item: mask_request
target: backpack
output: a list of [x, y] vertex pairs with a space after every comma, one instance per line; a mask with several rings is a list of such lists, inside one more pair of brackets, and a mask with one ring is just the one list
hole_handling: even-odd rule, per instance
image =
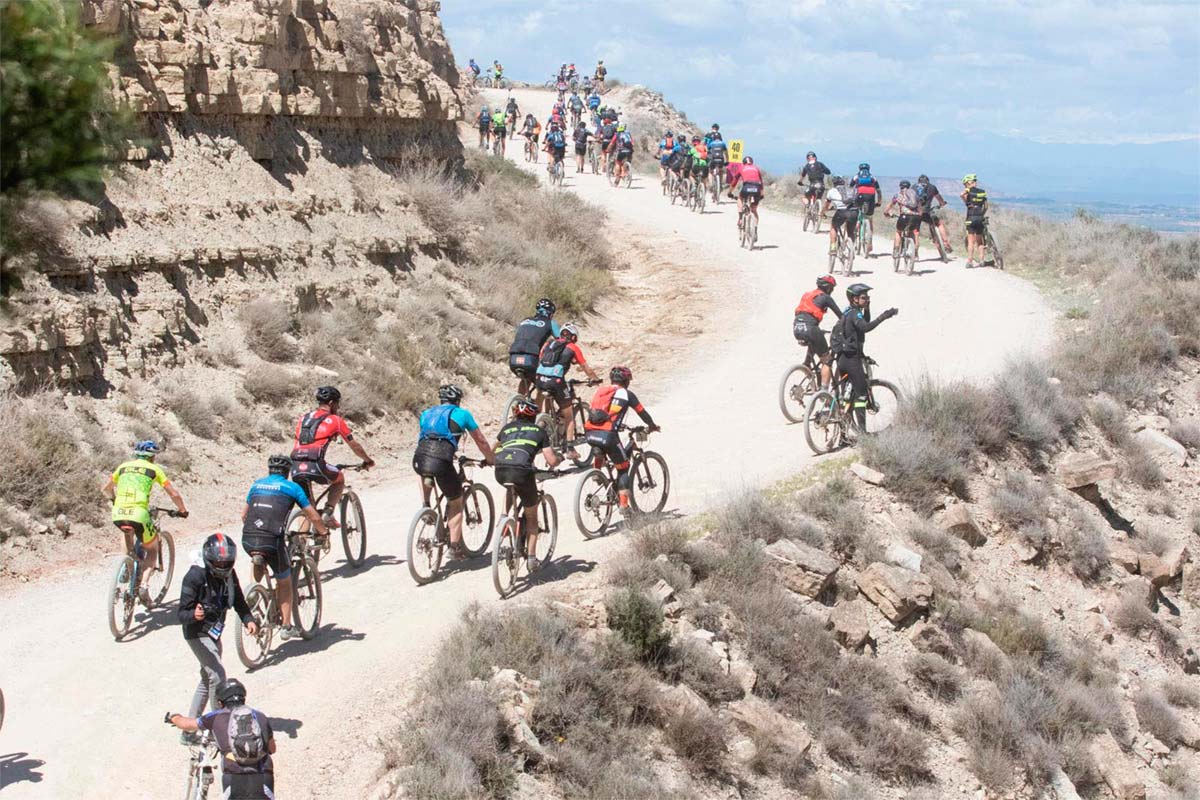
[[542, 366], [549, 367], [559, 366], [562, 356], [567, 344], [566, 340], [562, 338], [553, 338], [546, 343], [541, 352], [539, 362]]
[[843, 186], [835, 187], [842, 202], [848, 206], [854, 203], [857, 198], [855, 194], [851, 192], [844, 184]]
[[627, 132], [622, 132], [618, 134], [618, 143], [622, 149], [628, 148], [632, 146], [632, 140], [631, 135]]
[[241, 705], [230, 710], [227, 732], [231, 750], [229, 754], [238, 764], [245, 766], [257, 766], [267, 755], [267, 744], [257, 717], [249, 706]]
[[830, 334], [830, 350], [834, 357], [838, 357], [844, 353], [848, 343], [846, 334], [844, 330], [845, 326], [852, 315], [853, 309], [848, 309], [833, 327]]
[[565, 139], [561, 131], [552, 131], [547, 138], [551, 145], [557, 148], [565, 147]]
[[612, 400], [618, 387], [613, 383], [600, 388], [593, 397], [587, 415], [587, 421], [591, 424], [597, 426], [603, 426], [611, 421], [610, 409]]

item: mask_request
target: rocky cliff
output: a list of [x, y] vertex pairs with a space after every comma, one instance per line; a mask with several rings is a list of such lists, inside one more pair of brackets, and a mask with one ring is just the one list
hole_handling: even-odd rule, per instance
[[437, 15], [439, 3], [427, 0], [82, 0], [84, 23], [120, 40], [112, 72], [115, 91], [137, 114], [145, 137], [108, 181], [100, 204], [49, 202], [28, 208], [25, 223], [33, 232], [34, 251], [11, 263], [21, 271], [23, 288], [11, 295], [0, 312], [0, 380], [20, 384], [67, 383], [100, 395], [161, 365], [175, 364], [243, 302], [265, 296], [288, 301], [298, 310], [404, 277], [425, 254], [439, 251], [439, 238], [420, 222], [396, 176], [407, 158], [453, 160], [462, 156], [454, 127], [462, 112], [453, 58]]

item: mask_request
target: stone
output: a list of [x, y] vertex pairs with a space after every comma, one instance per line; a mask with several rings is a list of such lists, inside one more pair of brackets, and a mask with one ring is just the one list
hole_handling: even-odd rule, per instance
[[1138, 558], [1138, 572], [1151, 582], [1153, 586], [1161, 588], [1169, 584], [1174, 576], [1170, 567], [1163, 559], [1152, 553], [1139, 553]]
[[812, 739], [801, 724], [781, 714], [760, 698], [751, 696], [731, 703], [728, 708], [730, 714], [740, 727], [770, 741], [792, 758], [802, 758], [812, 745]]
[[1170, 427], [1170, 422], [1166, 417], [1159, 415], [1139, 415], [1134, 420], [1130, 428], [1136, 433], [1146, 429], [1162, 431], [1167, 431]]
[[1117, 475], [1117, 466], [1116, 462], [1095, 454], [1085, 453], [1075, 453], [1064, 457], [1057, 468], [1060, 481], [1066, 488], [1074, 490], [1104, 481], [1114, 479]]
[[803, 543], [788, 539], [782, 539], [765, 547], [765, 552], [771, 559], [772, 566], [787, 588], [794, 592], [812, 598], [818, 597], [832, 584], [840, 565], [835, 559], [822, 551]]
[[993, 663], [1001, 665], [1008, 663], [1008, 657], [990, 637], [983, 633], [970, 628], [965, 628], [961, 635], [968, 655], [971, 661], [978, 663]]
[[1081, 800], [1076, 788], [1070, 779], [1061, 768], [1056, 766], [1053, 769], [1050, 775], [1050, 783], [1057, 800]]
[[1146, 796], [1145, 786], [1138, 776], [1136, 770], [1125, 753], [1110, 732], [1106, 731], [1094, 739], [1089, 748], [1092, 759], [1099, 769], [1103, 779], [1117, 800], [1144, 800]]
[[511, 749], [522, 757], [534, 762], [546, 761], [548, 753], [528, 723], [540, 691], [540, 682], [529, 678], [514, 670], [493, 668], [494, 672], [489, 684], [497, 697], [500, 714], [507, 724]]
[[575, 627], [586, 627], [589, 623], [588, 614], [582, 609], [572, 605], [558, 601], [552, 601], [549, 605], [551, 609], [562, 617], [566, 619]]
[[661, 686], [655, 702], [655, 709], [663, 718], [674, 713], [682, 713], [700, 717], [711, 712], [705, 700], [686, 684], [678, 684], [670, 686]]
[[1186, 545], [1180, 544], [1176, 544], [1166, 549], [1162, 555], [1161, 559], [1172, 578], [1182, 576], [1184, 566], [1190, 561], [1190, 552]]
[[860, 462], [855, 462], [850, 467], [851, 472], [865, 482], [872, 485], [879, 486], [883, 485], [886, 479], [884, 474], [865, 465]]
[[928, 608], [933, 592], [932, 583], [928, 576], [900, 567], [874, 562], [856, 577], [857, 586], [867, 598], [874, 603], [889, 621], [898, 626], [904, 623], [913, 615]]
[[1026, 541], [1021, 541], [1013, 545], [1014, 551], [1018, 560], [1024, 563], [1029, 563], [1037, 560], [1042, 554], [1041, 549]]
[[747, 696], [752, 692], [757, 682], [757, 673], [753, 666], [742, 649], [735, 644], [730, 649], [728, 674]]
[[898, 543], [893, 542], [888, 545], [885, 552], [885, 556], [888, 562], [894, 565], [903, 567], [917, 572], [921, 572], [922, 556], [914, 551]]
[[1111, 564], [1131, 574], [1137, 574], [1140, 567], [1140, 558], [1136, 550], [1126, 540], [1116, 540], [1109, 543], [1109, 560]]
[[739, 763], [745, 765], [751, 764], [757, 757], [758, 753], [758, 749], [752, 740], [746, 736], [740, 735], [733, 738], [727, 745], [727, 749], [731, 756]]
[[1193, 750], [1200, 750], [1200, 727], [1186, 718], [1180, 718], [1178, 731], [1180, 741]]
[[1187, 461], [1187, 449], [1180, 443], [1161, 431], [1147, 427], [1135, 434], [1134, 439], [1155, 454], [1165, 458], [1168, 462], [1177, 466], [1184, 466]]
[[945, 531], [961, 539], [972, 547], [978, 547], [986, 543], [987, 537], [975, 521], [967, 505], [954, 505], [947, 509], [941, 519], [940, 524]]
[[838, 603], [830, 612], [827, 626], [832, 629], [835, 639], [847, 649], [857, 651], [866, 645], [870, 639], [870, 624], [867, 612], [867, 606], [860, 598], [852, 601]]
[[1183, 577], [1181, 594], [1183, 598], [1194, 606], [1200, 608], [1200, 564], [1192, 562], [1184, 565], [1182, 571]]
[[695, 639], [706, 644], [710, 644], [714, 642], [716, 634], [714, 632], [702, 629], [698, 629], [691, 632], [690, 636]]
[[1138, 575], [1129, 577], [1122, 583], [1120, 592], [1122, 596], [1134, 597], [1148, 606], [1153, 606], [1157, 597], [1157, 589], [1147, 577]]
[[68, 519], [65, 514], [60, 514], [55, 517], [54, 524], [55, 529], [64, 534], [69, 533], [70, 529], [70, 524]]
[[927, 622], [921, 622], [914, 626], [909, 636], [915, 648], [922, 652], [932, 652], [950, 660], [955, 654], [955, 647], [948, 635], [937, 625]]
[[660, 578], [650, 590], [650, 595], [656, 599], [660, 604], [664, 604], [670, 600], [674, 595], [674, 588], [666, 581]]
[[1088, 638], [1099, 641], [1112, 642], [1113, 638], [1113, 632], [1111, 624], [1107, 616], [1103, 614], [1089, 614], [1085, 619], [1083, 626]]

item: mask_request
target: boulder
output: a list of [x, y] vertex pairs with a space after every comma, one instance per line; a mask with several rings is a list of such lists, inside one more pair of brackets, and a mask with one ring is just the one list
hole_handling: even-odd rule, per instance
[[740, 727], [774, 743], [784, 752], [794, 758], [803, 757], [811, 747], [812, 739], [801, 724], [781, 714], [760, 698], [750, 696], [729, 704], [728, 711]]
[[1057, 468], [1060, 481], [1066, 488], [1073, 490], [1078, 489], [1104, 481], [1114, 479], [1117, 475], [1117, 466], [1116, 462], [1095, 454], [1083, 453], [1076, 453], [1064, 457]]
[[782, 539], [765, 547], [765, 553], [770, 557], [773, 567], [787, 588], [792, 591], [811, 598], [815, 598], [824, 592], [832, 583], [840, 565], [835, 559], [822, 551], [803, 543], [788, 539]]
[[909, 635], [916, 649], [922, 652], [930, 652], [940, 655], [949, 660], [955, 656], [955, 647], [947, 634], [939, 626], [926, 622], [921, 622], [914, 626]]
[[737, 735], [727, 745], [727, 750], [734, 759], [741, 764], [746, 765], [751, 764], [757, 758], [758, 752], [757, 747], [749, 737], [742, 735]]
[[1088, 639], [1096, 641], [1112, 642], [1113, 638], [1113, 633], [1112, 626], [1106, 615], [1102, 614], [1088, 614], [1084, 621], [1083, 627]]
[[860, 462], [856, 462], [849, 467], [851, 472], [865, 482], [869, 484], [879, 486], [883, 484], [887, 478], [884, 474], [865, 465]]
[[662, 718], [675, 713], [682, 713], [698, 717], [709, 713], [710, 709], [706, 701], [685, 683], [676, 685], [660, 687], [655, 703], [655, 709]]
[[756, 685], [757, 679], [756, 671], [743, 650], [735, 644], [730, 647], [728, 674], [742, 690], [744, 694], [749, 695]]
[[1153, 453], [1167, 459], [1169, 463], [1179, 466], [1185, 465], [1187, 460], [1187, 449], [1180, 443], [1161, 431], [1151, 428], [1146, 428], [1135, 434], [1134, 439]]
[[921, 572], [922, 556], [914, 551], [898, 543], [893, 542], [888, 545], [885, 552], [885, 556], [888, 562], [894, 565], [903, 567], [917, 572]]
[[1103, 779], [1117, 800], [1144, 800], [1146, 796], [1145, 784], [1138, 778], [1136, 769], [1110, 732], [1106, 731], [1093, 740], [1089, 748], [1093, 760], [1099, 769]]
[[1057, 800], [1081, 800], [1076, 788], [1070, 779], [1061, 768], [1056, 766], [1053, 769], [1050, 775], [1050, 782]]
[[852, 601], [839, 603], [829, 612], [828, 625], [832, 630], [834, 636], [837, 641], [849, 650], [858, 650], [865, 646], [870, 639], [870, 624], [866, 605], [860, 598]]
[[875, 562], [857, 576], [856, 581], [858, 588], [894, 625], [901, 625], [914, 614], [928, 608], [933, 592], [932, 583], [928, 576], [901, 567]]
[[1023, 540], [1014, 544], [1013, 546], [1016, 557], [1023, 563], [1030, 563], [1036, 561], [1042, 554], [1042, 550], [1027, 540]]
[[1152, 553], [1139, 553], [1138, 558], [1138, 572], [1151, 582], [1153, 586], [1160, 588], [1169, 584], [1174, 576], [1171, 568], [1164, 559]]
[[990, 637], [983, 633], [970, 628], [965, 628], [961, 634], [969, 662], [982, 666], [993, 665], [997, 668], [1001, 668], [1008, 663], [1008, 657]]
[[975, 521], [968, 506], [962, 505], [955, 505], [947, 509], [940, 521], [941, 527], [947, 532], [961, 539], [972, 547], [978, 547], [986, 543], [987, 537]]
[[664, 604], [670, 600], [674, 595], [674, 588], [666, 581], [660, 578], [650, 590], [650, 595], [656, 599], [660, 604]]
[[1200, 564], [1192, 562], [1183, 565], [1182, 597], [1196, 607], [1200, 607]]
[[540, 682], [526, 677], [514, 669], [495, 669], [489, 683], [497, 698], [500, 714], [507, 724], [511, 747], [519, 756], [534, 762], [546, 760], [547, 752], [528, 723], [540, 689]]
[[1170, 422], [1166, 417], [1159, 415], [1141, 415], [1135, 418], [1131, 426], [1132, 430], [1136, 433], [1148, 429], [1162, 431], [1167, 431], [1170, 427]]
[[1120, 593], [1122, 597], [1127, 596], [1133, 597], [1151, 607], [1156, 603], [1158, 591], [1148, 577], [1138, 575], [1129, 577], [1122, 583]]
[[1140, 567], [1140, 560], [1138, 552], [1125, 540], [1115, 540], [1109, 543], [1109, 560], [1111, 564], [1131, 574], [1136, 574]]

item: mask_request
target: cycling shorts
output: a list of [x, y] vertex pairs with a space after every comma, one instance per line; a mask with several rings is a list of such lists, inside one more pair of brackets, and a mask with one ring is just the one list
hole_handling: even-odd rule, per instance
[[741, 187], [739, 196], [744, 199], [749, 199], [756, 202], [762, 199], [763, 191], [763, 187], [761, 183], [754, 182], [752, 183], [743, 183]]
[[491, 127], [491, 123], [490, 122], [480, 123], [478, 126], [480, 133], [485, 134], [489, 131]]
[[[586, 432], [586, 442], [610, 460], [618, 471], [623, 472], [629, 469], [629, 457], [620, 439], [619, 433], [615, 431], [606, 431], [595, 430]], [[602, 462], [598, 456], [595, 463], [598, 469]]]
[[820, 328], [819, 323], [808, 314], [796, 315], [793, 327], [793, 333], [798, 342], [806, 345], [811, 351], [823, 361], [827, 361], [826, 357], [829, 352], [829, 348], [824, 331]]
[[618, 163], [622, 163], [629, 162], [632, 158], [633, 152], [630, 150], [619, 150], [616, 155]]
[[698, 179], [703, 180], [707, 178], [709, 173], [709, 168], [707, 164], [700, 166], [693, 165], [692, 174]]
[[825, 189], [823, 184], [810, 184], [805, 185], [804, 197], [809, 198], [824, 194]]
[[937, 224], [937, 220], [932, 210], [926, 210], [921, 215], [921, 222], [932, 226], [933, 225]]
[[143, 545], [147, 545], [154, 541], [157, 536], [157, 532], [154, 527], [152, 518], [147, 508], [139, 506], [113, 507], [112, 523], [123, 530], [128, 527], [134, 535], [139, 536]]
[[524, 379], [529, 379], [535, 376], [538, 363], [538, 357], [534, 354], [510, 354], [509, 359], [509, 366], [512, 373], [519, 378]]
[[534, 470], [529, 468], [504, 466], [497, 466], [494, 471], [496, 481], [500, 484], [513, 489], [516, 495], [527, 508], [536, 506], [539, 501], [539, 493]]
[[560, 408], [570, 405], [574, 397], [574, 390], [565, 379], [551, 376], [538, 375], [536, 380], [538, 389], [555, 400]]
[[977, 217], [972, 217], [968, 216], [966, 220], [965, 226], [968, 233], [983, 235], [986, 227], [986, 218], [981, 216]]
[[273, 773], [245, 774], [232, 774], [225, 772], [222, 778], [224, 797], [236, 798], [250, 800], [271, 800], [275, 799]]
[[423, 478], [434, 480], [447, 500], [455, 500], [463, 495], [463, 482], [453, 461], [442, 459], [421, 451], [419, 446], [418, 450], [414, 453], [412, 465], [415, 472]]
[[835, 211], [832, 218], [832, 226], [835, 230], [845, 225], [848, 231], [852, 231], [857, 221], [858, 211], [855, 207]]
[[587, 145], [585, 144], [576, 143], [574, 149], [575, 155], [580, 156], [585, 156], [587, 152]]
[[560, 162], [564, 160], [565, 156], [565, 147], [561, 148], [551, 148], [551, 152], [552, 156], [554, 162]]
[[291, 480], [301, 484], [306, 483], [331, 484], [340, 482], [344, 479], [341, 472], [337, 467], [322, 460], [316, 461], [294, 460], [291, 476]]
[[263, 555], [272, 575], [278, 580], [284, 580], [290, 577], [290, 560], [284, 537], [257, 533], [249, 533], [243, 532], [242, 543], [243, 550], [249, 555], [259, 553]]
[[659, 157], [660, 166], [667, 167], [671, 157], [671, 153], [667, 153]]
[[920, 225], [921, 219], [920, 214], [914, 214], [902, 213], [897, 217], [896, 227], [896, 231], [900, 233], [905, 233], [918, 230]]
[[872, 216], [876, 207], [877, 199], [875, 195], [870, 195], [858, 194], [857, 201], [865, 216]]
[[506, 133], [506, 127], [503, 126], [499, 127], [493, 127], [493, 134], [497, 136], [503, 137]]

